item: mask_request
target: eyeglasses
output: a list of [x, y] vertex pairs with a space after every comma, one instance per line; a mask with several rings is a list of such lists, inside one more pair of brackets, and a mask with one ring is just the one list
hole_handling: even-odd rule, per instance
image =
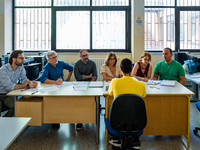
[[57, 56], [53, 57], [48, 59], [57, 59], [59, 57]]
[[112, 60], [116, 60], [116, 58], [110, 58], [109, 60], [114, 61]]
[[144, 60], [149, 62], [151, 60], [149, 59], [144, 58]]
[[89, 55], [87, 54], [85, 55], [81, 55], [81, 57], [87, 57]]
[[24, 60], [26, 58], [22, 57], [16, 57], [19, 59]]

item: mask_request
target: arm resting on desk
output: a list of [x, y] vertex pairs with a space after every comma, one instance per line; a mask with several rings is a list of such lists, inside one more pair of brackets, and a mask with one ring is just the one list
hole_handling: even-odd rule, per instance
[[180, 79], [179, 83], [183, 85], [184, 85], [186, 81], [185, 76], [180, 76], [179, 79]]

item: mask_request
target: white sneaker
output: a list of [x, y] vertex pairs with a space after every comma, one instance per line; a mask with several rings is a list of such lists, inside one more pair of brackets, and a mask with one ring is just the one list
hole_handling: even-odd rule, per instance
[[115, 140], [113, 139], [109, 141], [109, 143], [116, 147], [121, 147], [121, 141], [119, 140]]
[[140, 146], [133, 146], [133, 149], [135, 150], [139, 150], [140, 148]]

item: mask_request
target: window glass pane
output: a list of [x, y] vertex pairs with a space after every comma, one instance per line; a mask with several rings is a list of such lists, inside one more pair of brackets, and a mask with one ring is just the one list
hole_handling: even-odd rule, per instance
[[129, 0], [92, 0], [92, 6], [128, 6], [129, 4]]
[[175, 49], [175, 40], [174, 42], [175, 35], [174, 33], [175, 27], [174, 21], [175, 23], [174, 16], [174, 9], [170, 8], [146, 8], [145, 11], [145, 50], [161, 50], [165, 47], [169, 47], [173, 49]]
[[200, 49], [200, 11], [180, 11], [180, 49]]
[[177, 6], [200, 6], [200, 0], [177, 0]]
[[15, 49], [28, 50], [50, 50], [51, 48], [51, 9], [33, 9], [35, 8], [26, 9], [16, 8], [15, 11], [16, 15], [15, 20], [15, 42], [14, 40]]
[[51, 0], [15, 0], [15, 6], [51, 6]]
[[94, 49], [125, 49], [125, 11], [97, 11], [93, 12], [93, 28], [92, 26], [93, 34], [93, 43], [92, 45]]
[[57, 11], [56, 16], [56, 43], [57, 49], [90, 49], [90, 12], [88, 11]]
[[175, 6], [175, 0], [145, 0], [145, 6]]
[[54, 6], [90, 6], [90, 0], [54, 0]]

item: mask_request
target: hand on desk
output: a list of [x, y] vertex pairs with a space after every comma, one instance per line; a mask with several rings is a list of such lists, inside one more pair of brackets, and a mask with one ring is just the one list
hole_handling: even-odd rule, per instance
[[58, 79], [57, 81], [56, 79], [56, 84], [62, 84], [63, 83], [63, 79]]
[[143, 78], [143, 81], [146, 82], [148, 81], [148, 78]]
[[37, 82], [33, 81], [29, 83], [30, 88], [36, 88], [38, 84]]

